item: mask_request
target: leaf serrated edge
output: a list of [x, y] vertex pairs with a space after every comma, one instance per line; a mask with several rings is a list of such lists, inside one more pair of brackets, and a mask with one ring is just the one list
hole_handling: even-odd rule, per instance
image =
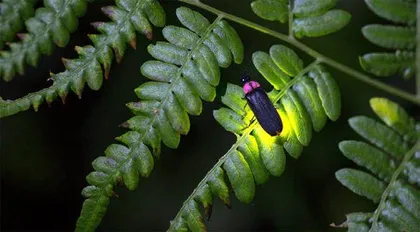
[[[32, 97], [40, 96], [42, 97], [42, 101], [47, 100], [47, 102], [50, 106], [50, 103], [47, 98], [49, 93], [58, 94], [60, 86], [67, 86], [66, 88], [70, 93], [70, 88], [71, 78], [61, 78], [54, 81], [52, 85], [48, 87], [35, 92], [30, 93], [20, 98], [12, 100], [5, 100], [0, 97], [0, 114], [0, 118], [10, 116], [29, 109], [33, 106], [31, 102]], [[97, 55], [102, 52], [103, 48], [107, 46], [112, 48], [110, 44], [101, 43], [101, 46], [94, 47], [95, 49], [94, 53], [90, 56], [95, 58], [94, 59], [98, 60]], [[78, 73], [85, 70], [85, 66], [81, 65], [71, 71]], [[129, 20], [123, 20], [126, 22], [130, 22], [130, 17], [137, 11], [133, 10], [134, 11], [129, 12], [126, 17]], [[139, 4], [138, 9], [142, 9], [142, 7], [147, 0], [143, 0], [145, 1], [140, 1], [136, 4]], [[14, 107], [15, 110], [10, 112], [6, 112], [6, 110], [1, 108], [7, 108], [9, 107]], [[53, 75], [48, 80], [54, 80], [52, 77], [55, 75], [63, 74], [67, 72], [67, 68], [65, 71]], [[119, 24], [118, 31], [120, 31], [120, 28], [126, 26]], [[107, 78], [107, 70], [102, 70], [105, 71], [105, 78]], [[85, 64], [92, 62], [90, 58]], [[35, 111], [37, 111], [37, 107], [34, 107]], [[114, 22], [111, 18], [110, 22]], [[106, 35], [102, 33], [98, 35]], [[83, 88], [86, 84], [84, 82]], [[100, 62], [101, 66], [104, 65]], [[75, 92], [77, 95], [77, 91], [72, 91]], [[77, 50], [77, 45], [75, 49]]]

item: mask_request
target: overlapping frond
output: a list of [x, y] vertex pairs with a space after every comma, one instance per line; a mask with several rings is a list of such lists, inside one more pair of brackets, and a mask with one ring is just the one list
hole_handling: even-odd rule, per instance
[[5, 43], [13, 41], [16, 34], [18, 32], [23, 28], [24, 21], [33, 16], [34, 12], [34, 5], [37, 0], [3, 0], [0, 4], [0, 49], [3, 49]]
[[144, 177], [148, 177], [154, 166], [154, 156], [160, 156], [161, 142], [171, 148], [176, 148], [179, 144], [181, 135], [187, 134], [190, 128], [189, 115], [197, 115], [201, 113], [202, 107], [202, 100], [211, 101], [215, 98], [215, 86], [219, 84], [220, 74], [220, 67], [228, 67], [233, 60], [236, 64], [242, 62], [243, 56], [243, 48], [242, 43], [235, 30], [225, 21], [218, 18], [211, 23], [200, 14], [182, 6], [176, 10], [178, 19], [186, 28], [174, 26], [166, 26], [163, 30], [163, 36], [170, 42], [159, 42], [148, 47], [148, 51], [156, 60], [145, 62], [141, 68], [141, 73], [150, 80], [134, 90], [141, 101], [127, 104], [128, 108], [136, 115], [121, 125], [132, 130], [116, 138], [125, 145], [112, 144], [105, 151], [105, 157], [100, 157], [93, 161], [94, 171], [87, 176], [88, 186], [81, 193], [88, 198], [84, 203], [77, 225], [76, 231], [92, 231], [98, 225], [106, 210], [113, 192], [113, 186], [118, 182], [124, 184], [128, 189], [132, 190], [136, 188], [139, 182], [139, 174]]
[[342, 169], [336, 172], [337, 179], [345, 186], [357, 194], [366, 197], [379, 205], [373, 213], [352, 213], [347, 216], [347, 221], [341, 226], [348, 227], [349, 231], [417, 231], [420, 227], [420, 133], [417, 122], [407, 114], [405, 110], [397, 104], [384, 98], [374, 98], [369, 102], [373, 110], [385, 124], [364, 116], [357, 116], [350, 119], [349, 124], [358, 134], [368, 141], [367, 142], [355, 141], [342, 141], [339, 145], [340, 149], [345, 156], [363, 168], [365, 170], [358, 170], [347, 168]]
[[[332, 9], [336, 4], [337, 0], [257, 0], [251, 3], [252, 10], [261, 18], [272, 21], [277, 21], [284, 23], [292, 18], [293, 22], [288, 25], [292, 27], [294, 35], [298, 38], [307, 37], [319, 37], [338, 31], [348, 24], [352, 16], [347, 11], [336, 9]], [[289, 3], [294, 2], [293, 7], [290, 7]]]
[[359, 57], [361, 67], [366, 71], [380, 77], [384, 77], [396, 75], [400, 75], [407, 79], [413, 76], [415, 72], [415, 58], [416, 36], [416, 1], [394, 0], [364, 0], [371, 10], [380, 17], [391, 21], [399, 25], [391, 25], [373, 24], [364, 26], [362, 29], [363, 36], [372, 43], [388, 50], [394, 50], [394, 52], [379, 52], [369, 53]]
[[67, 59], [63, 59], [66, 70], [60, 73], [52, 74], [50, 78], [53, 82], [52, 86], [30, 94], [24, 97], [14, 100], [4, 100], [0, 98], [0, 117], [9, 116], [28, 109], [32, 106], [36, 111], [40, 105], [45, 101], [49, 104], [55, 100], [58, 96], [64, 101], [68, 93], [72, 91], [81, 97], [82, 91], [86, 83], [92, 90], [97, 90], [102, 86], [103, 76], [107, 79], [114, 55], [118, 63], [122, 59], [128, 43], [134, 48], [136, 47], [136, 31], [145, 35], [150, 39], [152, 35], [152, 28], [151, 24], [161, 27], [165, 25], [165, 13], [157, 0], [119, 0], [116, 6], [111, 6], [102, 8], [103, 12], [111, 18], [113, 22], [99, 22], [93, 23], [94, 27], [102, 33], [100, 34], [91, 34], [89, 37], [93, 43], [93, 46], [76, 47], [75, 49], [79, 55], [79, 58], [71, 60]]
[[0, 51], [0, 76], [6, 81], [10, 81], [16, 73], [23, 75], [25, 63], [35, 66], [38, 62], [41, 54], [51, 55], [55, 44], [60, 47], [66, 46], [69, 41], [70, 34], [76, 30], [78, 25], [78, 18], [85, 14], [87, 6], [87, 0], [65, 0], [61, 1], [51, 0], [44, 0], [45, 7], [36, 9], [35, 16], [25, 21], [26, 27], [29, 33], [25, 34], [20, 34], [21, 42], [14, 42], [9, 44], [10, 51]]
[[312, 128], [316, 131], [320, 131], [324, 126], [328, 118], [335, 121], [339, 117], [341, 108], [340, 92], [335, 81], [331, 76], [322, 66], [314, 63], [303, 69], [303, 63], [293, 50], [281, 45], [275, 45], [270, 48], [269, 54], [262, 52], [254, 52], [253, 57], [253, 63], [258, 70], [274, 88], [268, 95], [275, 105], [283, 123], [283, 130], [279, 136], [273, 137], [266, 133], [257, 122], [251, 122], [253, 115], [246, 103], [242, 88], [236, 85], [229, 84], [222, 101], [227, 107], [214, 111], [214, 117], [225, 129], [237, 135], [238, 140], [232, 147], [207, 174], [194, 191], [185, 202], [175, 218], [171, 223], [169, 231], [200, 231], [205, 230], [205, 226], [200, 205], [204, 207], [204, 212], [209, 218], [214, 197], [218, 197], [228, 206], [230, 205], [229, 192], [229, 184], [236, 196], [241, 202], [250, 203], [255, 195], [255, 187], [264, 183], [268, 180], [270, 175], [279, 176], [283, 173], [286, 161], [285, 150], [294, 158], [298, 158], [301, 154], [303, 147], [308, 145], [312, 136]]

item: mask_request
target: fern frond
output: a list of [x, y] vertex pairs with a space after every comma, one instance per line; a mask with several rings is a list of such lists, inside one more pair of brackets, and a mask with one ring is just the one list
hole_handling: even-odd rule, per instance
[[44, 1], [45, 7], [36, 9], [35, 16], [29, 19], [25, 23], [29, 33], [20, 35], [22, 41], [9, 44], [10, 51], [1, 51], [0, 56], [0, 76], [6, 81], [10, 81], [14, 76], [16, 72], [23, 75], [24, 71], [24, 64], [27, 63], [34, 66], [38, 63], [41, 54], [51, 55], [55, 44], [60, 47], [64, 47], [69, 42], [70, 34], [76, 30], [78, 25], [78, 18], [85, 14], [87, 7], [87, 0], [65, 0], [61, 1], [49, 0]]
[[386, 77], [396, 75], [401, 75], [406, 79], [412, 77], [415, 72], [415, 58], [416, 36], [416, 29], [415, 25], [416, 19], [416, 12], [415, 14], [416, 5], [416, 1], [392, 0], [365, 0], [366, 3], [373, 12], [379, 16], [395, 23], [404, 24], [403, 26], [373, 24], [364, 26], [362, 29], [363, 36], [372, 43], [378, 46], [389, 49], [396, 49], [396, 53], [369, 53], [359, 57], [361, 67], [366, 71], [380, 77]]
[[35, 0], [5, 0], [0, 3], [0, 49], [3, 49], [5, 42], [12, 42], [17, 32], [19, 32], [23, 27], [24, 21], [26, 20], [34, 14], [34, 8]]
[[386, 125], [364, 116], [353, 117], [349, 121], [350, 126], [370, 143], [355, 141], [342, 141], [339, 145], [340, 149], [345, 156], [367, 170], [364, 171], [346, 168], [336, 171], [336, 177], [341, 183], [352, 191], [379, 204], [374, 213], [354, 213], [347, 215], [347, 221], [341, 226], [348, 227], [349, 231], [418, 231], [420, 226], [420, 132], [416, 128], [414, 119], [410, 117], [404, 109], [397, 104], [384, 98], [374, 98], [369, 102], [373, 110]]
[[[166, 26], [163, 30], [163, 36], [170, 42], [159, 42], [148, 47], [148, 51], [156, 60], [145, 62], [141, 68], [142, 75], [152, 80], [143, 84], [134, 90], [141, 101], [127, 104], [128, 108], [136, 115], [121, 125], [132, 130], [116, 138], [126, 145], [113, 144], [105, 150], [106, 157], [100, 157], [93, 161], [94, 172], [87, 176], [87, 180], [90, 185], [83, 190], [82, 194], [87, 198], [83, 205], [82, 211], [77, 223], [76, 231], [92, 231], [97, 227], [107, 208], [110, 198], [113, 194], [112, 189], [117, 182], [122, 183], [131, 191], [137, 187], [139, 180], [139, 174], [146, 178], [153, 169], [154, 163], [153, 156], [159, 157], [161, 148], [161, 140], [167, 147], [176, 148], [179, 144], [181, 135], [187, 134], [190, 128], [189, 115], [197, 115], [201, 113], [202, 107], [202, 100], [213, 101], [216, 95], [215, 88], [219, 83], [220, 75], [219, 67], [228, 67], [233, 60], [236, 64], [242, 62], [243, 56], [243, 48], [242, 43], [235, 30], [225, 21], [218, 18], [211, 23], [199, 13], [184, 7], [180, 7], [176, 11], [177, 17], [186, 28], [173, 26]], [[191, 205], [191, 211], [195, 205]]]
[[258, 123], [250, 123], [253, 115], [245, 100], [242, 88], [228, 83], [227, 90], [221, 101], [228, 107], [214, 111], [214, 117], [224, 128], [237, 136], [237, 141], [206, 175], [185, 202], [170, 226], [169, 231], [201, 231], [206, 229], [200, 209], [200, 203], [204, 208], [204, 213], [209, 219], [213, 200], [213, 196], [219, 197], [226, 205], [230, 207], [229, 190], [228, 183], [238, 199], [242, 202], [249, 203], [254, 199], [256, 185], [266, 184], [270, 175], [280, 176], [285, 168], [286, 158], [284, 148], [293, 158], [298, 158], [302, 151], [303, 147], [308, 145], [312, 136], [312, 128], [318, 131], [324, 127], [327, 117], [335, 121], [339, 116], [341, 105], [338, 87], [331, 75], [321, 66], [315, 62], [303, 69], [303, 63], [294, 51], [282, 45], [275, 45], [270, 48], [269, 54], [260, 51], [253, 54], [253, 61], [256, 68], [274, 88], [268, 95], [275, 105], [283, 123], [283, 130], [279, 136], [273, 137], [266, 133]]
[[[284, 23], [293, 18], [293, 23], [289, 23], [289, 27], [291, 27], [294, 34], [297, 38], [308, 37], [320, 37], [340, 30], [349, 23], [351, 16], [348, 12], [335, 9], [331, 10], [336, 4], [337, 0], [304, 0], [294, 1], [293, 7], [289, 7], [289, 0], [256, 0], [251, 3], [252, 10], [260, 17], [267, 20], [274, 21], [276, 20], [282, 23]], [[288, 11], [292, 8], [292, 12]]]
[[79, 58], [74, 60], [62, 59], [67, 70], [57, 74], [53, 74], [50, 78], [53, 82], [52, 86], [30, 94], [24, 97], [14, 100], [4, 100], [0, 98], [0, 117], [12, 115], [22, 111], [28, 110], [31, 106], [37, 111], [40, 105], [45, 101], [50, 105], [59, 95], [64, 104], [67, 95], [71, 90], [80, 97], [83, 89], [86, 83], [92, 90], [97, 90], [102, 86], [103, 76], [108, 77], [114, 54], [118, 63], [121, 61], [128, 43], [134, 48], [136, 47], [136, 31], [145, 35], [150, 38], [152, 34], [152, 24], [160, 27], [165, 25], [165, 14], [163, 9], [156, 0], [122, 0], [117, 2], [117, 6], [103, 7], [102, 11], [114, 21], [109, 23], [101, 22], [92, 23], [94, 27], [99, 30], [102, 34], [91, 34], [89, 37], [93, 43], [93, 46], [76, 47], [75, 50], [79, 54]]

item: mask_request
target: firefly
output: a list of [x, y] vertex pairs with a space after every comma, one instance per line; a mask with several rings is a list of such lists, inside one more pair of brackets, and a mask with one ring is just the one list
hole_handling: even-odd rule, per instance
[[268, 97], [266, 93], [258, 82], [251, 80], [249, 76], [245, 76], [240, 79], [243, 85], [243, 90], [245, 94], [245, 97], [258, 122], [266, 132], [272, 136], [276, 136], [280, 134], [283, 128], [283, 125], [280, 117], [277, 111]]

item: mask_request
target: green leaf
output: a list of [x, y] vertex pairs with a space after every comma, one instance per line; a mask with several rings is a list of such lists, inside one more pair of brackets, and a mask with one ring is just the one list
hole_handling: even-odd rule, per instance
[[363, 142], [353, 141], [343, 141], [339, 143], [339, 147], [341, 151], [345, 156], [353, 161], [360, 166], [366, 167], [369, 170], [380, 177], [380, 178], [388, 182], [391, 178], [392, 174], [395, 170], [395, 162], [390, 159], [387, 154], [376, 148], [370, 145]]
[[[130, 190], [134, 190], [140, 181], [139, 176], [148, 177], [153, 169], [154, 163], [153, 155], [158, 158], [161, 150], [161, 142], [171, 148], [177, 148], [180, 142], [180, 136], [188, 133], [190, 129], [190, 122], [189, 115], [199, 115], [202, 111], [202, 100], [211, 101], [215, 98], [216, 94], [215, 86], [219, 83], [220, 77], [219, 62], [221, 67], [230, 64], [233, 56], [235, 61], [241, 61], [243, 56], [240, 39], [232, 28], [218, 19], [211, 23], [197, 12], [182, 7], [177, 10], [177, 15], [183, 25], [189, 28], [166, 26], [163, 30], [163, 35], [169, 42], [158, 42], [154, 45], [148, 45], [148, 52], [157, 60], [145, 62], [141, 68], [141, 73], [151, 80], [136, 88], [135, 92], [141, 101], [127, 104], [128, 108], [136, 115], [120, 125], [131, 130], [116, 139], [126, 145], [111, 145], [106, 152], [106, 156], [118, 164], [109, 169], [104, 166], [94, 166], [95, 169], [106, 170], [106, 173], [92, 172], [96, 175], [89, 175], [89, 183], [94, 187], [101, 189], [94, 192], [98, 198], [106, 193], [108, 198], [112, 195], [112, 188], [117, 182], [122, 183]], [[229, 191], [224, 179], [224, 173], [223, 169], [217, 169], [207, 180], [206, 184], [197, 190], [192, 198], [186, 202], [180, 219], [170, 224], [180, 232], [188, 229], [204, 231], [204, 225], [198, 204], [202, 204], [209, 216], [211, 210], [212, 200], [212, 193], [220, 197], [226, 205], [230, 205]], [[241, 157], [232, 157], [232, 162], [226, 164], [228, 175], [235, 179], [237, 174], [232, 173], [232, 168], [240, 168], [242, 177], [242, 171], [247, 168], [249, 174], [244, 176], [249, 178], [254, 186], [252, 173], [242, 154]], [[84, 230], [93, 231], [99, 224], [97, 210], [91, 210], [85, 215], [81, 214], [79, 221], [87, 221], [86, 226], [79, 223], [75, 231]], [[259, 157], [244, 150], [250, 162], [254, 160], [255, 173], [260, 175], [262, 182], [264, 178], [260, 165], [257, 161]], [[231, 181], [232, 185], [239, 186], [236, 192], [246, 202], [249, 198], [246, 187]], [[127, 13], [117, 8], [107, 8], [107, 13], [112, 15], [113, 19], [117, 19]], [[147, 1], [143, 5], [150, 8], [146, 14], [152, 14], [151, 10], [159, 12], [153, 2]], [[133, 0], [125, 0], [124, 7], [133, 7], [141, 3]], [[116, 48], [121, 56], [125, 50], [117, 44], [121, 38], [114, 38], [111, 43], [115, 43], [120, 47]], [[94, 48], [89, 49], [80, 49], [79, 53], [88, 54], [95, 52]], [[67, 62], [67, 67], [78, 67], [79, 63]], [[97, 25], [102, 31], [109, 31], [108, 27]], [[102, 39], [94, 38], [94, 43], [101, 43]], [[218, 28], [220, 36], [215, 32], [214, 28]], [[103, 212], [107, 207], [99, 206]], [[157, 15], [154, 20], [159, 21]], [[86, 81], [82, 77], [80, 82]], [[76, 89], [84, 84], [79, 84]], [[102, 191], [106, 187], [108, 191]]]
[[[255, 182], [258, 184], [263, 184], [268, 181], [269, 175], [262, 162], [261, 161], [265, 162], [264, 156], [264, 150], [260, 153], [256, 139], [252, 136], [246, 136], [243, 143], [239, 145], [238, 150], [243, 156], [248, 164], [251, 170], [254, 177]], [[276, 161], [274, 158], [269, 161], [275, 163]]]
[[226, 160], [223, 165], [223, 167], [226, 171], [228, 177], [237, 198], [242, 202], [247, 203], [251, 202], [255, 194], [255, 186], [252, 173], [246, 161], [241, 153], [236, 151], [232, 151], [228, 156]]
[[410, 51], [402, 51], [396, 50], [395, 54], [389, 53], [372, 53], [366, 54], [359, 58], [360, 64], [365, 71], [381, 77], [389, 76], [398, 74], [403, 76], [406, 79], [412, 77], [415, 73], [414, 69], [415, 57], [415, 53]]
[[281, 104], [276, 105], [277, 109], [278, 108], [281, 118], [283, 122], [283, 132], [281, 132], [286, 134], [286, 136], [282, 135], [280, 136], [280, 140], [282, 140], [284, 148], [292, 157], [296, 159], [299, 158], [303, 150], [303, 145], [299, 142], [293, 129], [290, 124], [290, 120], [284, 108]]
[[296, 76], [303, 68], [303, 62], [292, 49], [282, 45], [273, 45], [270, 49], [270, 55], [276, 65], [285, 73], [290, 76]]
[[341, 97], [339, 89], [337, 84], [330, 74], [321, 66], [317, 65], [316, 67], [309, 72], [309, 76], [313, 79], [317, 86], [317, 89], [324, 109], [326, 114], [331, 120], [335, 121], [339, 118], [341, 110]]
[[[420, 164], [418, 154], [420, 147], [420, 137], [404, 133], [404, 127], [399, 126], [395, 127], [395, 122], [405, 123], [415, 124], [403, 109], [395, 103], [383, 98], [373, 98], [370, 102], [373, 110], [388, 126], [383, 125], [372, 119], [362, 116], [355, 117], [349, 120], [351, 126], [356, 132], [369, 141], [372, 145], [363, 142], [351, 141], [343, 141], [338, 145], [345, 156], [367, 169], [384, 181], [381, 181], [366, 172], [346, 168], [338, 171], [335, 176], [341, 183], [354, 192], [370, 199], [379, 204], [373, 213], [356, 213], [348, 215], [347, 220], [342, 226], [347, 226], [350, 231], [416, 231], [420, 226], [420, 191], [415, 184], [420, 185]], [[402, 139], [410, 136], [411, 139]]]
[[196, 194], [194, 198], [204, 206], [205, 215], [207, 216], [207, 219], [209, 219], [211, 215], [212, 210], [213, 198], [212, 194], [211, 189], [208, 184], [206, 184], [201, 187], [202, 188], [197, 189]]
[[[270, 50], [270, 55], [264, 52], [254, 52], [253, 57], [254, 64], [262, 75], [276, 88], [268, 93], [268, 98], [272, 101], [283, 122], [283, 129], [279, 136], [270, 136], [257, 122], [252, 120], [254, 114], [246, 103], [243, 89], [239, 86], [228, 83], [225, 94], [221, 97], [222, 103], [226, 106], [212, 112], [215, 118], [226, 130], [236, 134], [237, 141], [227, 153], [223, 156], [219, 160], [199, 184], [196, 189], [189, 197], [171, 224], [169, 231], [186, 230], [185, 219], [179, 215], [185, 215], [185, 208], [190, 200], [194, 199], [201, 203], [208, 218], [212, 199], [207, 188], [210, 187], [212, 194], [219, 197], [230, 208], [229, 191], [225, 179], [224, 172], [226, 172], [228, 180], [237, 198], [242, 202], [247, 203], [251, 202], [255, 194], [255, 185], [264, 184], [268, 179], [270, 174], [278, 177], [285, 171], [286, 159], [284, 148], [293, 158], [298, 158], [302, 152], [303, 145], [308, 145], [311, 139], [312, 133], [311, 119], [306, 110], [310, 110], [315, 116], [316, 128], [320, 130], [325, 125], [326, 117], [316, 82], [307, 77], [302, 77], [303, 64], [299, 57], [290, 49], [280, 45], [274, 45]], [[323, 88], [331, 88], [330, 76], [320, 77]], [[203, 230], [199, 221], [195, 219], [195, 223], [187, 226], [191, 230]], [[143, 107], [131, 104], [130, 109], [143, 114]], [[324, 75], [329, 75], [325, 70], [318, 67], [318, 71]], [[293, 80], [285, 72], [296, 75]], [[331, 97], [337, 97], [337, 93], [332, 92]], [[329, 101], [329, 96], [325, 94], [325, 101]], [[340, 98], [333, 100], [339, 103]], [[285, 87], [290, 88], [294, 85], [293, 89], [285, 89]], [[277, 101], [283, 103], [277, 105]], [[164, 77], [167, 72], [163, 72]]]
[[221, 108], [221, 109], [213, 111], [214, 118], [223, 126], [225, 130], [238, 134], [245, 129], [247, 125], [242, 121], [243, 117], [232, 110], [225, 108]]
[[404, 23], [414, 25], [416, 21], [416, 1], [398, 0], [364, 0], [368, 6], [373, 12], [379, 16], [394, 22], [397, 23]]
[[230, 43], [226, 43], [231, 52], [232, 53], [234, 62], [238, 64], [242, 63], [244, 56], [244, 48], [241, 41], [239, 36], [235, 30], [234, 30], [226, 21], [222, 20], [217, 23], [217, 27], [212, 31], [216, 34], [224, 41], [231, 41]]
[[297, 138], [301, 144], [305, 146], [309, 145], [309, 143], [312, 137], [312, 126], [310, 118], [303, 104], [295, 92], [290, 90], [282, 97], [281, 102], [286, 111], [290, 121], [292, 127], [295, 133]]
[[213, 173], [209, 176], [208, 180], [208, 184], [211, 188], [213, 194], [219, 197], [224, 203], [226, 205], [229, 207], [231, 206], [229, 195], [229, 189], [226, 184], [224, 180], [225, 171], [220, 167], [218, 167], [214, 169]]
[[257, 69], [263, 76], [276, 90], [280, 90], [281, 89], [290, 81], [290, 77], [281, 70], [274, 62], [270, 55], [264, 52], [258, 51], [254, 53], [253, 53], [252, 57], [253, 61], [254, 64]]
[[184, 207], [185, 207], [185, 210], [183, 216], [187, 223], [189, 228], [193, 231], [203, 231], [205, 230], [205, 226], [200, 212], [198, 208], [198, 204], [194, 200], [190, 200]]
[[294, 3], [293, 9], [293, 13], [296, 17], [300, 17], [317, 16], [322, 14], [326, 12], [335, 6], [337, 2], [337, 0], [315, 0], [317, 1], [311, 0], [296, 0]]
[[358, 134], [377, 146], [377, 147], [381, 148], [392, 155], [392, 156], [398, 160], [401, 160], [403, 155], [408, 151], [407, 147], [398, 133], [389, 128], [382, 124], [374, 120], [364, 116], [357, 116], [348, 120], [350, 125]]
[[416, 45], [416, 28], [412, 27], [395, 26], [391, 25], [386, 25], [370, 24], [372, 25], [367, 25], [362, 28], [362, 32], [365, 38], [374, 44], [385, 48], [398, 49], [414, 49]]
[[[12, 80], [16, 73], [23, 75], [24, 71], [24, 64], [29, 63], [34, 66], [38, 63], [41, 54], [50, 55], [53, 49], [53, 43], [60, 47], [66, 46], [69, 40], [69, 34], [76, 29], [78, 17], [83, 16], [86, 11], [87, 5], [86, 0], [64, 0], [62, 1], [46, 0], [44, 2], [45, 7], [37, 8], [34, 16], [26, 20], [25, 24], [29, 33], [21, 35], [22, 40], [18, 42], [14, 42], [9, 45], [11, 51], [2, 51], [0, 55], [0, 74], [6, 82]], [[20, 4], [13, 3], [13, 7], [25, 7]], [[26, 7], [30, 8], [34, 1], [29, 1]], [[10, 34], [6, 30], [5, 35]], [[10, 5], [6, 3], [2, 6]], [[3, 36], [2, 30], [0, 32]]]
[[260, 127], [255, 130], [255, 135], [259, 145], [259, 149], [261, 153], [261, 158], [264, 165], [270, 173], [270, 174], [275, 176], [279, 176], [283, 173], [285, 169], [286, 159], [283, 149], [280, 145], [275, 143], [275, 140], [271, 137], [267, 136], [267, 133]]
[[[297, 83], [293, 86], [293, 90], [297, 93], [303, 104], [307, 110], [312, 122], [313, 128], [317, 133], [326, 125], [327, 117], [321, 102], [320, 96], [317, 90], [317, 86], [313, 80], [305, 76], [301, 81]], [[332, 98], [329, 95], [327, 99]], [[338, 103], [340, 102], [338, 98]], [[338, 113], [340, 111], [338, 108]], [[324, 95], [321, 96], [325, 97]]]
[[276, 20], [282, 23], [283, 23], [287, 22], [288, 18], [288, 4], [287, 0], [256, 0], [251, 3], [251, 6], [254, 13], [265, 20], [276, 21]]
[[186, 27], [192, 31], [200, 35], [204, 33], [205, 33], [206, 29], [210, 26], [210, 22], [203, 16], [201, 14], [190, 9], [185, 7], [181, 7], [176, 10], [176, 14], [181, 23]]
[[372, 109], [379, 118], [388, 126], [400, 133], [400, 135], [408, 134], [415, 131], [415, 122], [413, 118], [409, 116], [405, 110], [400, 106], [394, 102], [391, 101], [385, 98], [371, 98], [370, 101], [370, 105]]
[[[160, 9], [156, 0], [143, 0], [139, 1], [129, 0], [120, 0], [115, 7], [102, 7], [103, 12], [114, 21], [109, 23], [99, 22], [92, 24], [102, 34], [90, 34], [89, 37], [93, 44], [82, 47], [75, 46], [79, 58], [71, 60], [63, 59], [66, 70], [51, 76], [53, 84], [49, 87], [15, 100], [0, 100], [0, 116], [3, 117], [27, 110], [32, 106], [36, 111], [40, 104], [46, 101], [51, 104], [58, 96], [64, 101], [70, 89], [80, 97], [86, 83], [92, 90], [98, 90], [102, 84], [103, 76], [107, 79], [114, 55], [119, 62], [122, 58], [128, 42], [132, 47], [136, 47], [135, 31], [151, 36], [151, 27], [144, 24], [148, 20], [146, 11], [152, 9], [159, 9], [152, 14], [158, 24], [165, 18], [164, 13]], [[0, 75], [6, 79], [10, 77], [15, 67], [23, 67], [23, 63], [28, 56], [34, 66], [37, 62], [40, 53], [49, 54], [52, 50], [52, 43], [50, 35], [62, 36], [64, 32], [57, 33], [53, 27], [64, 28], [69, 32], [76, 29], [77, 23], [77, 17], [83, 15], [86, 9], [86, 0], [71, 0], [61, 1], [49, 0], [44, 2], [47, 7], [38, 9], [35, 17], [30, 19], [26, 22], [30, 34], [26, 36], [22, 43], [12, 43], [10, 54], [8, 52], [2, 53], [0, 60]], [[135, 20], [135, 17], [142, 17], [142, 21]], [[9, 60], [9, 56], [14, 57]]]
[[369, 225], [368, 227], [369, 221], [373, 215], [372, 213], [352, 213], [346, 215], [347, 220], [346, 221], [344, 224], [348, 226], [348, 232], [368, 232], [369, 230]]
[[3, 0], [0, 4], [1, 13], [0, 16], [0, 49], [4, 49], [4, 43], [13, 41], [16, 33], [23, 29], [24, 21], [33, 16], [34, 14], [34, 5], [36, 1], [32, 0]]
[[385, 189], [385, 184], [377, 179], [373, 176], [365, 172], [360, 171], [352, 169], [345, 168], [340, 170], [336, 172], [336, 178], [345, 186], [355, 193], [362, 196], [366, 197], [376, 203], [380, 201], [382, 193]]
[[341, 10], [331, 10], [322, 15], [304, 18], [300, 18], [294, 19], [293, 25], [293, 29], [294, 33], [297, 38], [301, 38], [305, 36], [310, 37], [317, 37], [326, 35], [338, 31], [348, 24], [352, 16], [348, 12]]

